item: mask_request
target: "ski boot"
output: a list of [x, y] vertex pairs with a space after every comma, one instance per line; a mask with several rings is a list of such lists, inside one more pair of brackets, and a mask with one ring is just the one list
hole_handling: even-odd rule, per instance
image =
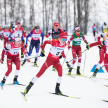
[[70, 67], [68, 73], [68, 75], [71, 75], [71, 72], [73, 68]]
[[22, 52], [21, 54], [21, 58], [24, 58], [24, 54]]
[[0, 63], [3, 64], [4, 60], [2, 59], [0, 59]]
[[26, 60], [25, 58], [21, 65], [22, 66], [25, 64]]
[[3, 79], [0, 84], [2, 89], [3, 89], [3, 87], [5, 83], [6, 80], [3, 76]]
[[70, 68], [71, 68], [68, 62], [66, 62], [67, 67]]
[[81, 75], [80, 70], [80, 66], [77, 66], [77, 74], [80, 75]]
[[13, 80], [13, 84], [17, 84], [18, 86], [19, 82], [17, 80], [18, 76], [15, 76]]
[[62, 91], [61, 93], [59, 86], [60, 88], [60, 83], [56, 83], [55, 93], [59, 95], [63, 94], [62, 93]]
[[55, 71], [54, 65], [52, 68], [53, 71]]
[[33, 85], [35, 83], [30, 82], [29, 84], [24, 91], [24, 97], [26, 95]]
[[93, 78], [94, 76], [95, 78], [98, 71], [98, 69], [96, 67], [95, 70], [93, 74]]
[[35, 59], [34, 64], [35, 68], [37, 65], [37, 60]]

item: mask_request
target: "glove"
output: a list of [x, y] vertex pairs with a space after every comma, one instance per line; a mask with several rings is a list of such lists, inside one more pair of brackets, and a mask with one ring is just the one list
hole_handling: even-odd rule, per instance
[[90, 47], [87, 43], [86, 47], [89, 51]]
[[43, 45], [43, 43], [41, 43], [40, 47], [44, 46]]
[[72, 48], [70, 47], [72, 46], [68, 45], [68, 49]]
[[98, 45], [98, 47], [101, 51], [101, 45]]
[[41, 52], [40, 56], [43, 57], [45, 56], [45, 51], [43, 50], [41, 50]]
[[25, 58], [21, 65], [22, 66], [25, 64], [26, 60]]
[[25, 44], [25, 48], [27, 48], [28, 44]]
[[62, 58], [62, 54], [60, 54], [59, 59], [61, 59]]

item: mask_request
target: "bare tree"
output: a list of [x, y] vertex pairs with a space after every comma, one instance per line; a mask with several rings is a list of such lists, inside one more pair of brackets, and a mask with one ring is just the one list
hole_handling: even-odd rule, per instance
[[29, 0], [30, 6], [30, 27], [33, 27], [34, 25], [34, 0]]
[[87, 28], [89, 15], [89, 0], [86, 0], [84, 1], [84, 5], [85, 9], [84, 7], [85, 12], [84, 23], [85, 21], [84, 26], [85, 24], [84, 29], [84, 33], [87, 34]]

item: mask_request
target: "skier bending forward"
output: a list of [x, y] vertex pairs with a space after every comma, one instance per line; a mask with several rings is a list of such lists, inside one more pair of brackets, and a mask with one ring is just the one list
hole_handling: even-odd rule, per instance
[[45, 71], [46, 69], [52, 65], [54, 66], [58, 73], [57, 83], [56, 84], [55, 93], [58, 94], [62, 94], [62, 92], [61, 92], [59, 87], [60, 87], [61, 80], [62, 76], [62, 67], [59, 60], [59, 57], [61, 53], [64, 55], [64, 49], [66, 45], [67, 37], [67, 32], [62, 32], [61, 34], [60, 32], [60, 36], [59, 40], [53, 41], [55, 40], [46, 40], [43, 45], [42, 48], [42, 50], [40, 56], [43, 56], [41, 57], [45, 56], [45, 52], [44, 49], [46, 45], [46, 44], [50, 44], [52, 45], [49, 53], [47, 58], [45, 62], [42, 66], [40, 70], [37, 74], [37, 75], [33, 77], [33, 78], [30, 82], [29, 84], [24, 91], [24, 95], [26, 95], [33, 85], [37, 80]]

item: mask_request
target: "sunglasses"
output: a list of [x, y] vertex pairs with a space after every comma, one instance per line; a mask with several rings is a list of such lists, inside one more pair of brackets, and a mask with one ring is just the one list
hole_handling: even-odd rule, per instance
[[67, 41], [67, 39], [62, 39], [62, 41]]
[[79, 32], [81, 31], [77, 31], [75, 32]]
[[59, 25], [53, 25], [57, 27]]

